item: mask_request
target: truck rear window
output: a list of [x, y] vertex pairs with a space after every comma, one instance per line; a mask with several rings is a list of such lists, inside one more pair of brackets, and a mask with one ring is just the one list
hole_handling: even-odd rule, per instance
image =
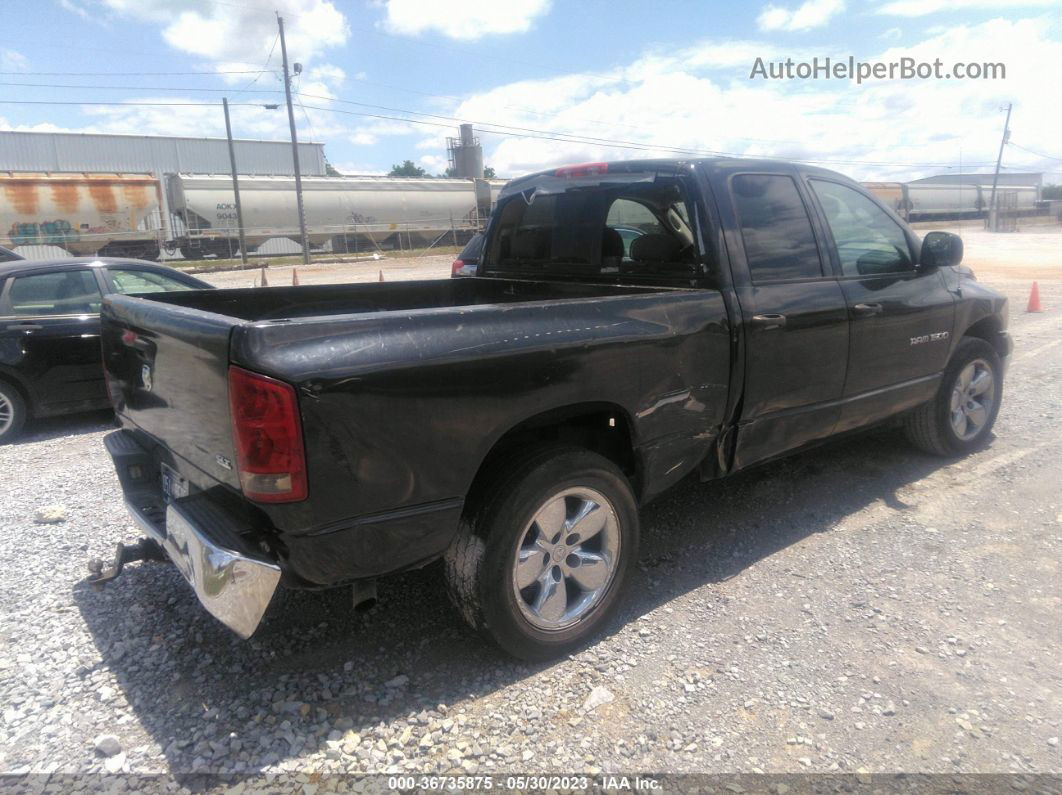
[[501, 200], [494, 214], [488, 246], [487, 273], [510, 276], [565, 276], [640, 281], [688, 279], [702, 275], [687, 186], [681, 177], [647, 175], [646, 180], [595, 184], [577, 181], [568, 188], [551, 179], [546, 186], [533, 185]]

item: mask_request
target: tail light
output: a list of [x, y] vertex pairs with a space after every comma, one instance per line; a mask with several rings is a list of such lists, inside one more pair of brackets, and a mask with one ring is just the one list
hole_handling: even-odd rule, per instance
[[296, 395], [293, 386], [280, 381], [233, 366], [229, 370], [229, 398], [238, 471], [243, 493], [249, 499], [261, 502], [293, 502], [305, 499], [307, 495], [307, 484], [305, 456]]
[[455, 259], [452, 264], [451, 277], [462, 275], [461, 272], [465, 264], [463, 260], [459, 259]]

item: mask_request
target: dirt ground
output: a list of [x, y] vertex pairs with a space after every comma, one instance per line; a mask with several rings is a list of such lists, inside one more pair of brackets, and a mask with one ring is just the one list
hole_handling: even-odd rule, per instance
[[[981, 280], [1009, 295], [1014, 348], [994, 439], [985, 449], [960, 460], [939, 459], [916, 452], [893, 430], [878, 430], [708, 484], [687, 480], [643, 511], [641, 562], [623, 611], [597, 643], [565, 660], [532, 666], [512, 662], [468, 631], [444, 599], [437, 565], [386, 580], [371, 612], [354, 614], [346, 592], [278, 594], [255, 638], [242, 642], [207, 615], [172, 566], [137, 564], [100, 592], [83, 583], [86, 561], [136, 537], [100, 439], [112, 428], [105, 414], [40, 422], [23, 443], [0, 448], [0, 674], [0, 772], [371, 772], [543, 773], [661, 771], [710, 773], [805, 772], [1062, 773], [1062, 492], [1062, 234], [1055, 230], [992, 236], [966, 228], [967, 259]], [[410, 278], [448, 275], [449, 259], [300, 268], [301, 283]], [[66, 521], [46, 527], [33, 523], [35, 510], [59, 504]], [[1044, 313], [1024, 313], [1032, 276], [1039, 279]], [[253, 273], [211, 274], [218, 286], [248, 286]], [[108, 758], [95, 749], [98, 737], [112, 734], [121, 751]], [[270, 284], [290, 281], [290, 269], [269, 269]]]

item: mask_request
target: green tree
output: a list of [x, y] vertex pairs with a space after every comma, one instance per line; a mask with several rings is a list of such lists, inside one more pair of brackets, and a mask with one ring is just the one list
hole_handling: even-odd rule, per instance
[[418, 166], [412, 161], [407, 159], [400, 165], [394, 165], [388, 175], [394, 177], [424, 177], [429, 176], [426, 170]]
[[489, 166], [484, 166], [484, 177], [488, 179], [492, 179], [496, 178], [496, 173], [494, 168]]
[[1062, 199], [1062, 185], [1046, 185], [1042, 190], [1042, 199]]
[[334, 168], [330, 162], [329, 163], [326, 158], [325, 163], [326, 175], [334, 177], [343, 176], [338, 170]]

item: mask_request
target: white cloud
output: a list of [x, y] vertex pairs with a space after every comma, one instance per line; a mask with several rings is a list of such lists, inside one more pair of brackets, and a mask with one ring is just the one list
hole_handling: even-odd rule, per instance
[[58, 0], [60, 6], [66, 10], [77, 15], [78, 16], [87, 21], [92, 21], [93, 17], [91, 13], [84, 8], [71, 0]]
[[[927, 61], [1003, 61], [1008, 65], [1007, 81], [963, 80], [891, 81], [868, 82], [747, 80], [748, 68], [719, 73], [714, 66], [695, 68], [697, 46], [673, 54], [651, 53], [607, 74], [588, 73], [508, 84], [469, 97], [446, 113], [468, 121], [486, 121], [541, 130], [553, 135], [569, 132], [585, 139], [581, 142], [493, 135], [484, 126], [477, 130], [485, 145], [485, 162], [508, 177], [562, 163], [655, 156], [679, 156], [671, 148], [755, 156], [814, 160], [860, 179], [907, 179], [947, 170], [930, 164], [958, 165], [961, 157], [964, 170], [988, 170], [995, 157], [1002, 121], [999, 105], [1014, 101], [1014, 142], [1048, 154], [1058, 154], [1057, 130], [1062, 128], [1062, 103], [1058, 103], [1055, 65], [1062, 62], [1062, 44], [1046, 21], [1035, 19], [956, 26], [900, 48], [865, 54], [865, 60], [891, 60], [904, 55]], [[1018, 167], [1058, 168], [1010, 148], [1003, 161]], [[421, 147], [440, 152], [447, 130], [424, 135]], [[592, 138], [642, 143], [645, 149], [634, 149]], [[767, 58], [772, 48], [764, 46], [760, 52]]]
[[877, 10], [878, 14], [914, 17], [949, 11], [985, 10], [1003, 12], [1025, 8], [1058, 7], [1058, 0], [893, 0], [880, 6]]
[[[273, 5], [263, 0], [244, 3], [175, 3], [171, 0], [94, 0], [113, 14], [159, 25], [163, 39], [173, 48], [217, 64], [261, 65], [277, 37], [277, 22]], [[329, 49], [344, 45], [351, 34], [346, 18], [331, 0], [285, 0], [281, 13], [285, 18], [285, 30], [289, 60], [306, 64]], [[280, 53], [278, 45], [273, 54], [273, 64], [279, 63]]]
[[880, 34], [878, 38], [885, 41], [892, 41], [900, 39], [902, 36], [902, 29], [897, 27], [892, 27]]
[[765, 7], [756, 20], [760, 29], [766, 31], [805, 31], [820, 27], [828, 23], [832, 17], [844, 10], [845, 6], [844, 0], [807, 0], [793, 10], [771, 4]]
[[462, 40], [474, 40], [486, 35], [520, 33], [528, 31], [536, 18], [543, 15], [549, 10], [550, 0], [451, 0], [385, 0], [386, 10], [385, 28], [394, 33], [413, 35], [435, 30], [450, 38]]
[[9, 72], [24, 72], [29, 71], [30, 65], [28, 58], [15, 50], [0, 48], [0, 71]]

